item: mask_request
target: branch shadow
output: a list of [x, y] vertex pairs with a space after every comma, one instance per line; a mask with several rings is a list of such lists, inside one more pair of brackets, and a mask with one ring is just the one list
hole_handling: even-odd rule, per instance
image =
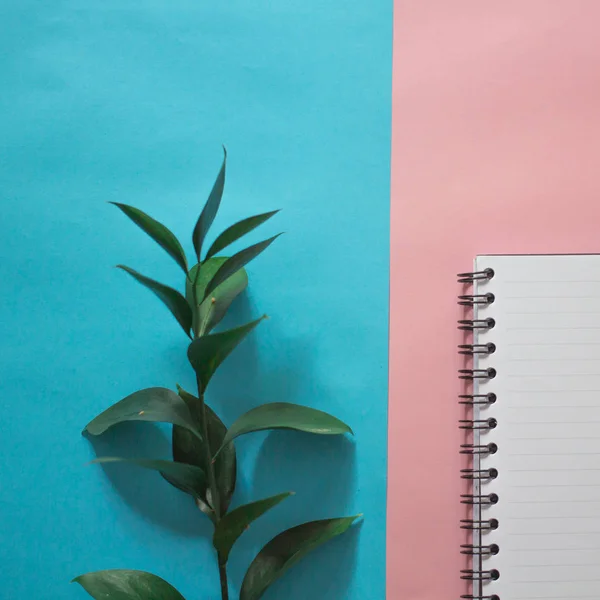
[[[239, 439], [236, 444], [243, 471], [239, 473], [234, 506], [287, 491], [298, 492], [258, 521], [235, 543], [228, 566], [232, 586], [238, 590], [247, 568], [261, 548], [280, 532], [301, 523], [318, 519], [348, 515], [356, 479], [355, 444], [350, 437], [312, 435], [289, 431], [273, 431], [267, 434], [259, 433]], [[286, 338], [273, 319], [260, 327], [270, 328], [251, 335], [227, 360], [228, 369], [216, 374], [209, 388], [208, 401], [228, 426], [250, 408], [266, 402], [282, 401], [307, 404], [307, 393], [316, 407], [327, 404], [327, 392], [309, 377], [314, 359], [314, 345], [310, 339]], [[355, 563], [359, 528], [355, 526], [343, 536], [328, 543], [307, 560], [290, 571], [265, 597], [284, 597], [288, 600], [305, 600], [308, 590], [314, 599], [338, 600], [346, 597], [351, 578], [340, 574], [352, 572]], [[224, 327], [231, 327], [255, 318], [258, 312], [250, 296], [244, 295], [223, 323]], [[268, 348], [270, 361], [267, 369], [260, 363], [264, 347]], [[243, 458], [255, 454], [250, 462]]]
[[[156, 472], [129, 465], [103, 464], [93, 466], [100, 467], [111, 484], [128, 506], [149, 521], [185, 537], [212, 536], [213, 526], [205, 516], [200, 513], [190, 496], [173, 487]], [[122, 423], [117, 427], [109, 430], [100, 437], [86, 436], [97, 456], [117, 456], [127, 458], [172, 458], [170, 428], [148, 423], [132, 423]], [[254, 338], [250, 335], [241, 348], [228, 359], [228, 369], [224, 369], [214, 378], [221, 381], [220, 389], [216, 384], [216, 393], [211, 394], [211, 398], [231, 395], [246, 399], [247, 386], [242, 384], [250, 378], [258, 379], [258, 352]], [[172, 390], [179, 381], [190, 393], [195, 393], [195, 377], [178, 340], [165, 350], [163, 368], [173, 373]], [[230, 328], [252, 319], [255, 311], [250, 298], [244, 293], [234, 304], [219, 329]], [[225, 403], [215, 404], [210, 399], [208, 403], [226, 423], [232, 412], [223, 410]], [[243, 477], [238, 477], [236, 493], [246, 494], [246, 484]], [[239, 404], [235, 402], [236, 417], [239, 416]], [[231, 378], [230, 372], [237, 372], [239, 377]], [[238, 381], [240, 386], [230, 385]]]
[[[168, 529], [184, 537], [212, 536], [212, 526], [208, 519], [200, 513], [191, 497], [175, 488], [162, 478], [158, 472], [148, 470], [131, 465], [107, 464], [93, 465], [93, 467], [101, 467], [113, 487], [130, 508], [155, 524]], [[127, 458], [171, 458], [171, 443], [166, 431], [156, 425], [148, 423], [124, 423], [108, 431], [100, 437], [87, 436], [97, 456], [117, 456]]]
[[356, 556], [361, 525], [357, 522], [350, 530], [319, 548], [304, 559], [278, 581], [273, 584], [265, 594], [264, 600], [270, 600], [281, 598], [288, 600], [306, 600], [308, 593], [311, 600], [346, 600], [356, 562]]
[[[288, 431], [273, 431], [266, 437], [259, 450], [250, 487], [252, 499], [258, 499], [286, 491], [295, 491], [296, 495], [288, 499], [275, 510], [269, 513], [269, 518], [256, 523], [237, 543], [230, 562], [230, 570], [233, 582], [240, 587], [247, 567], [265, 543], [282, 531], [301, 523], [323, 518], [347, 516], [356, 476], [355, 469], [355, 443], [349, 438], [320, 436]], [[291, 600], [304, 600], [309, 589], [314, 600], [323, 599], [331, 600], [344, 598], [351, 578], [331, 577], [331, 573], [351, 572], [355, 559], [357, 541], [356, 534], [344, 534], [342, 544], [335, 540], [327, 544], [328, 549], [302, 564], [302, 568], [294, 569], [285, 575], [284, 580], [276, 586], [280, 591], [279, 596]]]
[[[305, 381], [306, 362], [311, 360], [311, 346], [305, 341], [297, 339], [286, 339], [277, 328], [275, 320], [270, 320], [262, 324], [243, 341], [239, 348], [233, 351], [227, 358], [227, 367], [218, 371], [212, 379], [207, 392], [207, 401], [228, 427], [243, 414], [258, 405], [270, 402], [281, 401], [303, 403], [300, 397], [301, 384]], [[224, 328], [229, 328], [255, 319], [258, 313], [250, 295], [244, 295], [235, 306], [235, 311], [230, 311], [223, 323]], [[261, 360], [261, 356], [269, 355], [269, 363], [267, 369]], [[283, 360], [273, 364], [273, 356], [282, 356]], [[298, 365], [302, 365], [300, 372]]]
[[[257, 329], [249, 334], [238, 347], [227, 357], [226, 362], [214, 375], [207, 390], [206, 401], [228, 427], [242, 414], [258, 403], [263, 375], [260, 364], [260, 354], [258, 337], [262, 323]], [[256, 319], [258, 312], [250, 295], [246, 293], [236, 300], [216, 331], [220, 331], [238, 326]]]
[[[300, 523], [317, 519], [349, 515], [356, 476], [354, 441], [349, 437], [312, 435], [289, 431], [274, 431], [267, 434], [254, 434], [240, 439], [238, 445], [238, 479], [232, 507], [285, 491], [298, 492], [254, 524], [234, 546], [229, 564], [231, 587], [239, 589], [246, 570], [260, 549], [277, 534]], [[283, 401], [305, 404], [309, 393], [313, 406], [327, 405], [325, 391], [310, 376], [314, 357], [312, 340], [285, 337], [271, 320], [267, 332], [260, 328], [227, 358], [226, 367], [215, 373], [207, 394], [207, 402], [228, 427], [247, 410], [266, 402]], [[129, 506], [145, 518], [184, 537], [208, 536], [212, 534], [212, 525], [197, 509], [190, 497], [162, 481], [159, 474], [125, 465], [101, 465], [111, 484]], [[304, 600], [308, 590], [314, 600], [340, 600], [346, 597], [354, 567], [360, 527], [355, 525], [350, 531], [328, 543], [285, 575], [264, 598], [284, 597], [288, 600]], [[107, 432], [100, 438], [89, 438], [98, 456], [149, 457], [171, 457], [170, 433], [164, 428], [146, 423], [127, 423]], [[174, 380], [193, 393], [195, 384], [192, 370], [179, 346], [166, 349], [164, 367], [174, 372]], [[246, 294], [237, 299], [218, 329], [227, 329], [252, 320], [259, 313], [250, 295]], [[266, 354], [269, 361], [268, 370], [260, 360]]]

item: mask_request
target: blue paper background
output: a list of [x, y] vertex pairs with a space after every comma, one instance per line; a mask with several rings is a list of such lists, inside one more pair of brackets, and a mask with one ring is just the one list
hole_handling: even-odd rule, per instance
[[243, 437], [238, 444], [241, 467], [236, 504], [290, 489], [298, 494], [256, 523], [234, 549], [231, 560], [232, 598], [236, 598], [245, 568], [259, 548], [278, 531], [306, 520], [364, 512], [364, 522], [293, 569], [264, 598], [380, 600], [385, 596], [385, 544], [389, 175], [392, 0], [337, 0], [169, 1], [4, 0], [0, 5], [0, 196], [0, 351], [0, 562], [3, 574], [0, 598], [52, 600], [88, 597], [68, 580], [82, 572], [117, 567], [150, 570], [172, 582], [189, 600], [219, 597], [206, 522], [184, 495], [162, 482], [157, 474], [120, 467], [84, 466], [97, 453], [168, 457], [167, 431], [147, 424], [112, 432], [93, 446], [79, 434], [85, 423], [107, 406], [136, 389], [156, 385], [193, 387], [192, 373], [185, 359], [186, 338], [165, 308], [143, 288], [111, 266], [122, 262], [171, 285], [182, 286], [182, 275], [173, 261], [106, 200], [135, 204], [167, 224], [191, 250], [190, 232], [221, 163], [221, 142], [227, 145], [230, 157], [224, 204], [210, 238], [236, 219], [274, 208], [285, 210], [249, 238], [252, 242], [282, 230], [288, 233], [250, 266], [251, 290], [238, 304], [229, 323], [240, 323], [265, 312], [271, 315], [222, 368], [209, 392], [210, 402], [227, 422], [260, 402], [282, 400], [303, 403], [334, 413], [354, 427], [356, 439], [326, 439], [284, 432]]

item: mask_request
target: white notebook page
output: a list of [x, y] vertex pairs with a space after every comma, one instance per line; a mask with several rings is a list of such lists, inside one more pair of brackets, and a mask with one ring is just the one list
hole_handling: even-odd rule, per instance
[[495, 342], [496, 352], [477, 361], [479, 368], [495, 367], [497, 376], [479, 386], [479, 393], [495, 392], [497, 403], [480, 410], [479, 418], [495, 417], [498, 426], [481, 436], [481, 443], [495, 442], [498, 446], [498, 453], [481, 457], [481, 468], [497, 468], [499, 477], [482, 485], [482, 494], [497, 493], [499, 498], [498, 504], [482, 510], [484, 519], [498, 519], [498, 529], [483, 536], [483, 544], [498, 544], [500, 553], [483, 561], [483, 569], [498, 569], [500, 578], [483, 586], [484, 595], [497, 594], [501, 600], [600, 600], [600, 255], [546, 255], [541, 256], [481, 256], [476, 259], [476, 270], [493, 268], [495, 277], [476, 286], [478, 293], [492, 292], [495, 296], [495, 302], [478, 310], [478, 318], [494, 318], [495, 328], [477, 334], [478, 343]]

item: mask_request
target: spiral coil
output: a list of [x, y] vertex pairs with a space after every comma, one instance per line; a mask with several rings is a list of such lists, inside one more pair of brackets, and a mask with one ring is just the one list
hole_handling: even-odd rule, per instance
[[457, 274], [459, 284], [460, 283], [472, 283], [476, 281], [487, 280], [491, 279], [495, 276], [494, 270], [490, 268], [487, 268], [481, 271], [462, 273]]
[[[461, 570], [460, 579], [471, 582], [471, 592], [461, 596], [461, 600], [500, 600], [499, 596], [488, 592], [488, 586], [500, 578], [500, 571], [488, 566], [488, 561], [500, 552], [498, 544], [486, 543], [486, 536], [500, 526], [498, 520], [488, 516], [489, 509], [500, 501], [498, 494], [485, 492], [485, 485], [499, 476], [497, 468], [481, 465], [482, 460], [496, 453], [499, 447], [493, 442], [480, 438], [497, 427], [497, 419], [481, 413], [497, 401], [497, 395], [492, 392], [483, 393], [479, 389], [479, 384], [486, 384], [495, 378], [498, 372], [493, 367], [479, 368], [479, 359], [488, 357], [496, 352], [496, 345], [491, 342], [482, 343], [475, 339], [458, 346], [458, 352], [471, 362], [468, 368], [459, 369], [458, 376], [465, 386], [472, 388], [459, 395], [459, 403], [465, 406], [467, 413], [459, 422], [459, 428], [469, 433], [472, 439], [460, 446], [460, 453], [471, 457], [470, 466], [461, 470], [461, 478], [472, 483], [470, 493], [461, 494], [461, 503], [469, 507], [471, 511], [470, 518], [461, 520], [460, 528], [471, 532], [472, 543], [461, 545], [460, 553], [470, 557], [470, 568]], [[495, 328], [496, 321], [484, 313], [495, 301], [494, 293], [477, 290], [470, 294], [458, 295], [458, 304], [465, 307], [466, 311], [473, 312], [458, 321], [458, 329], [473, 337]], [[458, 283], [480, 287], [495, 276], [494, 271], [488, 268], [484, 270], [458, 274]]]
[[459, 354], [468, 355], [483, 354], [488, 355], [493, 354], [496, 350], [496, 345], [493, 343], [488, 343], [484, 344], [462, 344], [458, 346], [459, 350]]

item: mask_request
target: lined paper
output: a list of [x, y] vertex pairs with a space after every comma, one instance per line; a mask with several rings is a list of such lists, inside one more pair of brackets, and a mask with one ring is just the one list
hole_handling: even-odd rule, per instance
[[499, 504], [483, 509], [483, 518], [496, 518], [500, 522], [497, 530], [483, 536], [483, 543], [500, 545], [499, 554], [483, 561], [483, 569], [498, 569], [500, 579], [483, 586], [485, 594], [498, 594], [502, 600], [600, 600], [600, 255], [555, 256], [483, 256], [476, 259], [476, 269], [493, 268], [496, 276], [477, 286], [478, 293], [493, 292], [496, 302], [478, 310], [478, 318], [494, 317], [497, 326], [478, 335], [478, 343], [495, 342], [497, 351], [476, 361], [478, 368], [495, 367], [498, 376], [478, 386], [480, 393], [493, 392], [497, 394], [497, 403], [480, 411], [479, 418], [494, 417], [499, 425], [481, 436], [482, 443], [496, 442], [498, 453], [481, 458], [480, 468], [498, 468], [499, 477], [482, 485], [482, 494], [497, 493]]

